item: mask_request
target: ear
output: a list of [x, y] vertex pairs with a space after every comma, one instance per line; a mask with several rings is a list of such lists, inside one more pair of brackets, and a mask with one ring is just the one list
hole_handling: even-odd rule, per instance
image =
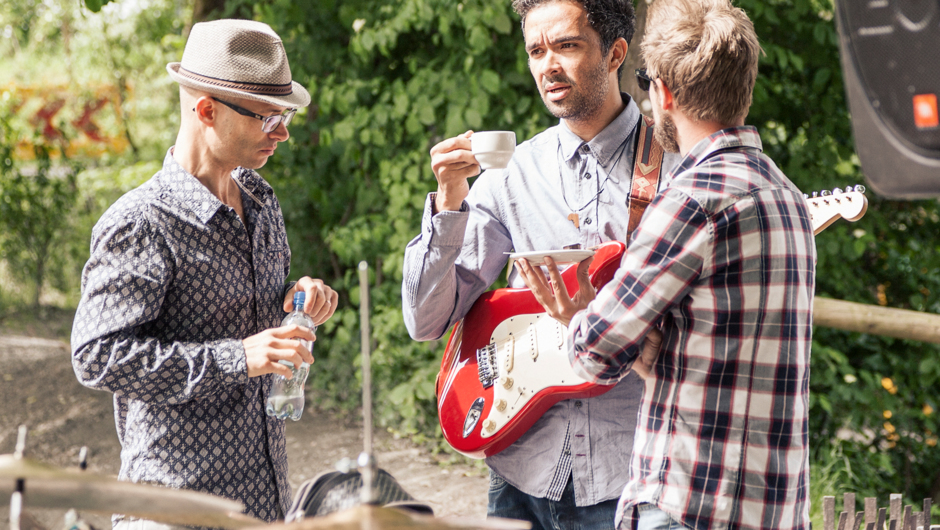
[[612, 45], [609, 54], [609, 71], [616, 72], [625, 61], [628, 49], [628, 45], [625, 39], [619, 37]]
[[664, 84], [661, 78], [657, 78], [652, 81], [659, 96], [659, 104], [662, 110], [671, 110], [675, 109], [676, 105], [674, 97], [669, 87]]
[[205, 96], [200, 96], [195, 103], [194, 111], [198, 119], [204, 124], [209, 127], [213, 126], [217, 117], [215, 101], [211, 97]]

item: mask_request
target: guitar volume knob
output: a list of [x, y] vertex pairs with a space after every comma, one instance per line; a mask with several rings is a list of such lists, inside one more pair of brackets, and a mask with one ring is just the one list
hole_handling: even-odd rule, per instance
[[501, 412], [505, 411], [507, 407], [507, 401], [503, 399], [498, 399], [496, 403], [496, 409]]
[[483, 428], [484, 432], [494, 432], [496, 429], [496, 423], [495, 421], [491, 419], [486, 419], [483, 424]]
[[503, 376], [501, 377], [500, 377], [498, 382], [506, 389], [511, 389], [514, 383], [513, 379], [511, 377]]

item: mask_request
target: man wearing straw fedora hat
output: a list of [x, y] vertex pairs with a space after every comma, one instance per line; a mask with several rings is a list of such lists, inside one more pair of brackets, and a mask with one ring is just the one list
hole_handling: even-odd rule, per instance
[[[167, 153], [162, 168], [149, 181], [122, 197], [100, 218], [93, 231], [90, 258], [83, 271], [82, 296], [75, 318], [72, 337], [74, 371], [82, 385], [114, 392], [116, 428], [122, 445], [120, 479], [201, 491], [243, 502], [247, 514], [270, 522], [283, 516], [290, 504], [284, 421], [266, 416], [263, 406], [274, 374], [290, 376], [290, 370], [277, 361], [313, 362], [312, 354], [295, 339], [316, 340], [312, 331], [294, 326], [278, 327], [296, 292], [306, 292], [305, 310], [319, 325], [333, 315], [338, 295], [320, 280], [307, 277], [287, 284], [290, 256], [281, 209], [271, 187], [256, 172], [289, 136], [287, 128], [296, 110], [309, 104], [311, 96], [292, 78], [283, 44], [277, 34], [264, 23], [242, 20], [221, 20], [193, 25], [181, 62], [167, 64], [170, 77], [180, 85], [181, 117], [177, 142]], [[163, 525], [115, 516], [116, 527], [152, 528]]]

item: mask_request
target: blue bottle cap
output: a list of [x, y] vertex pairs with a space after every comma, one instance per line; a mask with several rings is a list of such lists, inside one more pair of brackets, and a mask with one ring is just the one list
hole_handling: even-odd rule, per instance
[[295, 293], [293, 299], [294, 310], [302, 310], [305, 302], [305, 292], [301, 291]]

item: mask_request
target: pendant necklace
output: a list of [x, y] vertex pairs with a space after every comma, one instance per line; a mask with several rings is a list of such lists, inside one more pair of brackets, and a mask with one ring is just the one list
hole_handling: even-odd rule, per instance
[[[619, 156], [610, 171], [606, 175], [604, 181], [600, 184], [596, 193], [582, 206], [576, 209], [572, 208], [567, 199], [565, 188], [564, 179], [559, 170], [559, 175], [561, 182], [562, 196], [567, 208], [572, 212], [567, 215], [567, 220], [571, 222], [578, 229], [580, 229], [580, 213], [596, 201], [603, 192], [610, 177], [610, 173], [614, 170], [619, 160]], [[580, 165], [577, 177], [579, 181], [583, 180], [583, 175], [587, 169], [587, 159], [583, 157], [579, 158], [584, 165]]]

